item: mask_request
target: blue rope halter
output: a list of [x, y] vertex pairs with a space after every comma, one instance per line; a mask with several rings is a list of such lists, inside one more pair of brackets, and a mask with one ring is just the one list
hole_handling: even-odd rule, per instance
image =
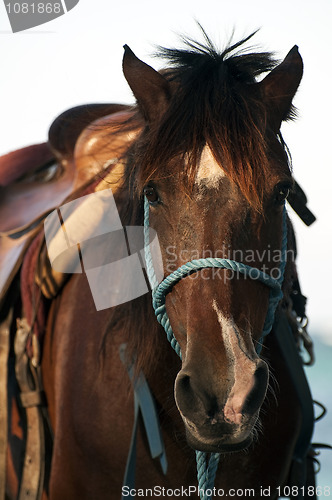
[[[180, 267], [158, 283], [154, 269], [150, 247], [149, 202], [145, 196], [144, 201], [144, 244], [147, 273], [152, 289], [152, 303], [158, 321], [164, 328], [169, 342], [177, 354], [182, 359], [181, 349], [174, 335], [166, 309], [166, 295], [176, 283], [190, 274], [205, 268], [218, 268], [232, 270], [259, 281], [270, 287], [269, 305], [262, 333], [259, 341], [256, 346], [256, 352], [260, 354], [265, 336], [271, 331], [277, 306], [283, 295], [282, 288], [287, 255], [287, 215], [285, 205], [283, 210], [281, 259], [278, 280], [260, 270], [237, 261], [221, 258], [203, 258], [190, 261]], [[196, 451], [197, 474], [199, 491], [201, 500], [211, 500], [211, 495], [207, 492], [213, 489], [220, 454], [212, 453], [209, 458], [206, 452]]]

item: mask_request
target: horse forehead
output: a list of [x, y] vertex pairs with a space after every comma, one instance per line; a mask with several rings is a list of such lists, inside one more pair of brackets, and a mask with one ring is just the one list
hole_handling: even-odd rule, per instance
[[216, 188], [219, 184], [221, 179], [225, 177], [226, 174], [215, 159], [213, 155], [209, 146], [205, 146], [202, 152], [200, 163], [198, 167], [195, 182], [199, 186], [204, 186], [210, 188]]

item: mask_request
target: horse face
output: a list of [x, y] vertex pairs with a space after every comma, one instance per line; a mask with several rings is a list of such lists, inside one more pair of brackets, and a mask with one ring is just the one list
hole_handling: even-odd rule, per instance
[[[195, 449], [221, 451], [235, 450], [245, 447], [251, 442], [260, 407], [265, 397], [268, 381], [268, 367], [256, 354], [255, 346], [259, 340], [267, 311], [270, 291], [265, 285], [227, 270], [205, 269], [184, 278], [176, 284], [166, 298], [166, 307], [175, 336], [180, 345], [182, 354], [182, 368], [177, 376], [175, 384], [175, 400], [186, 427], [188, 441]], [[186, 198], [173, 181], [156, 183], [150, 193], [159, 202], [153, 202], [150, 211], [150, 225], [157, 230], [162, 250], [166, 276], [190, 260], [201, 258], [220, 257], [239, 261], [272, 274], [278, 271], [278, 262], [273, 262], [270, 257], [277, 254], [281, 247], [282, 206], [266, 208], [265, 219], [250, 207], [239, 191], [217, 167], [207, 148], [202, 155], [202, 167], [206, 169], [209, 157], [211, 175], [207, 177], [198, 169], [197, 182], [191, 197]]]
[[[260, 133], [266, 133], [264, 155], [267, 150], [264, 185], [261, 189], [259, 175], [248, 180], [255, 192], [260, 194], [260, 210], [249, 202], [245, 177], [235, 180], [221, 164], [217, 144], [212, 152], [207, 144], [199, 148], [200, 154], [195, 167], [195, 180], [189, 193], [180, 187], [184, 182], [186, 150], [177, 158], [173, 158], [165, 171], [147, 184], [145, 192], [150, 203], [150, 225], [158, 232], [166, 276], [183, 264], [196, 258], [221, 257], [239, 261], [272, 274], [278, 271], [282, 236], [282, 204], [291, 181], [286, 155], [278, 138], [280, 124], [287, 114], [302, 74], [301, 58], [294, 48], [282, 63], [260, 83], [249, 86], [245, 92], [254, 92], [256, 112], [258, 96], [262, 101], [261, 111], [264, 107], [264, 125]], [[182, 351], [182, 367], [175, 381], [175, 400], [185, 425], [188, 443], [198, 450], [222, 452], [242, 449], [250, 444], [268, 383], [268, 366], [257, 354], [255, 348], [262, 331], [268, 307], [269, 289], [261, 283], [225, 270], [204, 269], [181, 280], [166, 297], [166, 307], [174, 333]], [[158, 123], [172, 102], [172, 85], [161, 75], [140, 61], [127, 49], [124, 61], [124, 72], [145, 117], [149, 138], [153, 137], [153, 131], [158, 129]], [[229, 145], [221, 140], [220, 147], [225, 149]], [[183, 129], [184, 118], [178, 120]]]

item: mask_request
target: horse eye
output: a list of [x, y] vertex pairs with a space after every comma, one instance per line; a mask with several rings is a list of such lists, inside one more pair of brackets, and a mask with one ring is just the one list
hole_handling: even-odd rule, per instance
[[159, 197], [157, 192], [155, 188], [151, 186], [148, 186], [144, 188], [143, 193], [144, 195], [147, 199], [150, 205], [154, 206], [155, 205], [159, 202]]
[[287, 198], [290, 192], [291, 188], [288, 184], [280, 184], [276, 187], [275, 196], [275, 200], [277, 204], [283, 204], [284, 202]]

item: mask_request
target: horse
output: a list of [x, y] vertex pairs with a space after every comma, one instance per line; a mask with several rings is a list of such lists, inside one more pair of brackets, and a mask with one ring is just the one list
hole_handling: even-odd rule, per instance
[[[295, 117], [292, 101], [302, 78], [303, 62], [296, 45], [279, 64], [269, 53], [253, 52], [245, 48], [250, 36], [219, 52], [206, 34], [204, 44], [188, 39], [183, 49], [159, 49], [159, 54], [169, 62], [165, 70], [157, 71], [142, 61], [125, 45], [123, 72], [137, 102], [134, 107], [122, 108], [108, 117], [101, 115], [75, 139], [75, 159], [87, 165], [94, 163], [92, 190], [85, 180], [67, 201], [111, 190], [122, 227], [137, 226], [157, 235], [162, 266], [161, 283], [188, 264], [201, 263], [186, 270], [167, 286], [163, 299], [167, 336], [152, 303], [151, 275], [158, 275], [155, 261], [148, 265], [148, 251], [142, 266], [150, 290], [128, 301], [97, 310], [86, 272], [64, 275], [56, 293], [40, 299], [40, 290], [53, 269], [46, 251], [39, 253], [39, 296], [29, 325], [38, 320], [38, 308], [46, 302], [45, 330], [39, 366], [53, 441], [40, 494], [44, 500], [75, 500], [170, 497], [255, 496], [277, 498], [286, 494], [307, 496], [310, 480], [306, 473], [301, 488], [291, 473], [304, 419], [299, 392], [277, 332], [295, 281], [295, 244], [291, 225], [284, 206], [294, 186], [289, 153], [280, 131], [281, 123]], [[22, 411], [13, 399], [11, 403], [7, 498], [16, 498], [23, 469], [17, 446], [22, 434]], [[153, 401], [167, 463], [152, 458], [149, 447], [151, 422], [147, 425], [143, 409], [136, 405], [140, 380]], [[196, 457], [217, 457], [209, 492], [196, 490]], [[134, 441], [135, 485], [123, 484], [128, 452]], [[262, 337], [274, 289], [278, 288], [270, 326]], [[113, 288], [121, 286], [122, 276], [109, 277]], [[87, 226], [93, 225], [93, 214], [85, 212]], [[285, 321], [288, 341], [293, 339]], [[303, 460], [309, 451], [306, 445]]]

